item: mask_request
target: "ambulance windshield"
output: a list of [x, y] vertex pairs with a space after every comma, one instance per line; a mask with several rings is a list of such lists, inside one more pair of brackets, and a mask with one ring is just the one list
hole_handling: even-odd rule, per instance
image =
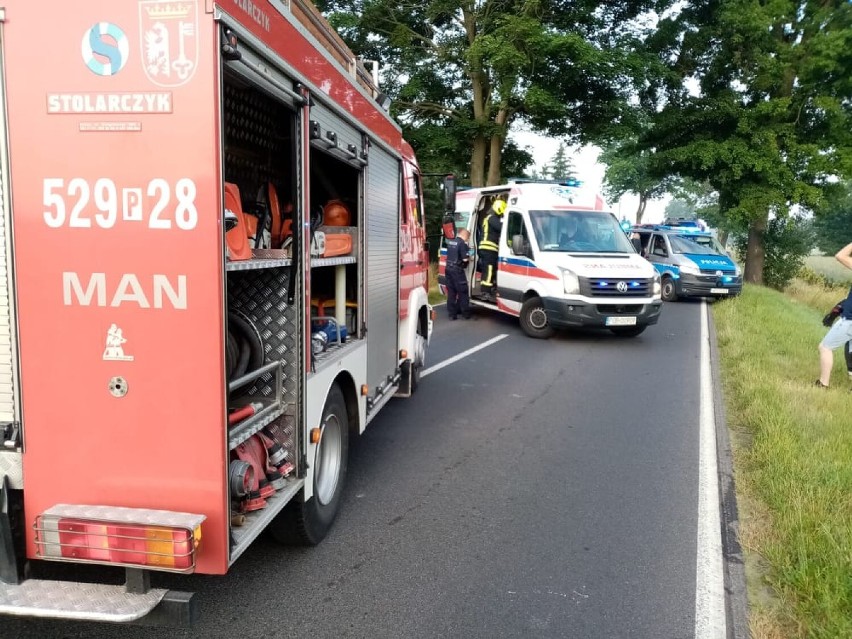
[[608, 213], [596, 211], [530, 210], [529, 214], [537, 244], [542, 251], [582, 253], [635, 253], [633, 247], [614, 216]]

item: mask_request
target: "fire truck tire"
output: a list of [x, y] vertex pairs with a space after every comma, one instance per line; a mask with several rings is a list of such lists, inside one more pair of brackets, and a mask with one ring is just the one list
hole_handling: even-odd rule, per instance
[[313, 546], [319, 544], [329, 532], [338, 512], [347, 476], [349, 420], [343, 393], [336, 383], [330, 390], [322, 416], [322, 434], [313, 459], [313, 496], [306, 501], [302, 490], [270, 524], [270, 532], [275, 540], [290, 545], [306, 545]]
[[543, 303], [539, 297], [531, 297], [523, 302], [520, 313], [520, 323], [523, 330], [528, 336], [535, 338], [546, 339], [552, 336], [554, 331], [552, 327], [548, 322], [546, 312]]
[[425, 363], [426, 341], [426, 337], [421, 334], [419, 330], [418, 331], [415, 338], [415, 358], [412, 365], [411, 376], [411, 392], [414, 393], [419, 386], [422, 369], [424, 368]]

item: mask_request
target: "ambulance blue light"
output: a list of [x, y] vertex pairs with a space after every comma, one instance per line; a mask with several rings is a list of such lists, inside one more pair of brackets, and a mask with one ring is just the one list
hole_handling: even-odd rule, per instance
[[724, 276], [722, 281], [727, 283], [733, 281], [733, 278], [730, 276]]
[[605, 287], [609, 285], [609, 282], [605, 281], [599, 281], [598, 283], [600, 287]]

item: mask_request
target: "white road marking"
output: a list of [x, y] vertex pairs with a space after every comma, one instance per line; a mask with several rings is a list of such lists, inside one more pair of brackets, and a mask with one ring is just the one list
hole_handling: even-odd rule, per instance
[[421, 378], [433, 373], [462, 359], [507, 337], [508, 337], [508, 334], [501, 334], [493, 338], [456, 355], [422, 371], [421, 374]]
[[706, 302], [702, 302], [700, 349], [699, 473], [695, 622], [695, 639], [726, 639], [726, 619], [723, 563], [715, 425], [715, 413], [713, 401], [708, 320], [709, 307]]

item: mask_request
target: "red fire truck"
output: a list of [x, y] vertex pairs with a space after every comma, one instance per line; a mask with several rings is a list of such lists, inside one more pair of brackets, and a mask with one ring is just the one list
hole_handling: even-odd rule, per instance
[[[431, 332], [421, 177], [416, 160], [371, 76], [312, 5], [302, 0], [88, 0], [51, 4], [48, 20], [43, 2], [7, 0], [0, 9], [0, 157], [2, 200], [0, 306], [0, 614], [106, 621], [189, 623], [194, 612], [192, 595], [152, 587], [150, 570], [223, 575], [265, 528], [280, 541], [317, 544], [335, 519], [346, 478], [348, 438], [361, 432], [391, 398], [414, 392]], [[45, 562], [104, 564], [126, 571], [125, 586], [38, 579]]]

